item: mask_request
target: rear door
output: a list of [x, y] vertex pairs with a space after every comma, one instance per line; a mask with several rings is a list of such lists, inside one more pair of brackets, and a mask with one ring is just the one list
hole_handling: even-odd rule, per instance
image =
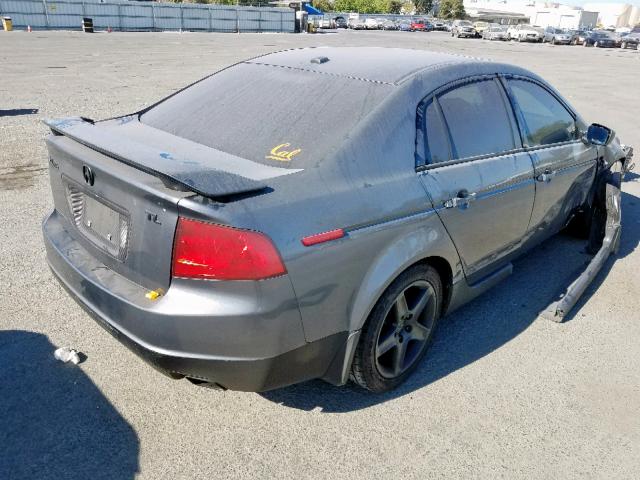
[[534, 165], [536, 184], [536, 197], [530, 228], [535, 234], [533, 239], [551, 235], [561, 229], [570, 218], [571, 214], [585, 202], [595, 174], [597, 163], [597, 147], [582, 142], [577, 117], [555, 95], [541, 85], [529, 79], [520, 77], [516, 78], [507, 78], [506, 83], [515, 108], [522, 133], [523, 144], [531, 156]]
[[519, 246], [527, 230], [534, 202], [533, 167], [529, 155], [522, 150], [512, 114], [503, 88], [495, 77], [489, 76], [454, 85], [424, 101], [419, 108], [417, 170], [428, 194], [457, 248], [468, 278], [472, 282], [497, 267], [500, 260]]

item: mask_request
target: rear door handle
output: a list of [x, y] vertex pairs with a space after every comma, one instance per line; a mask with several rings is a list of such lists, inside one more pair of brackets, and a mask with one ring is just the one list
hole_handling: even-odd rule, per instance
[[472, 202], [476, 200], [476, 193], [470, 193], [465, 189], [458, 192], [456, 197], [446, 200], [444, 203], [445, 208], [450, 208], [459, 207], [465, 209], [469, 207]]
[[545, 183], [549, 183], [556, 175], [558, 171], [553, 171], [549, 169], [545, 169], [543, 173], [538, 175], [536, 178], [536, 181]]

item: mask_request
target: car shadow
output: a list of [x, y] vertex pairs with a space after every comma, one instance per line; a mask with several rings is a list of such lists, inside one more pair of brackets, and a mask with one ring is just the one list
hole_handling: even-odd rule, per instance
[[121, 479], [134, 478], [138, 470], [139, 440], [134, 430], [78, 366], [57, 361], [53, 355], [55, 348], [43, 334], [16, 330], [0, 332], [0, 441], [3, 450], [0, 456], [0, 478], [10, 479], [115, 478]]
[[0, 117], [11, 116], [17, 116], [30, 115], [37, 114], [39, 110], [36, 108], [21, 108], [23, 109], [18, 109], [0, 110]]
[[[365, 408], [403, 396], [422, 388], [478, 360], [499, 348], [527, 329], [535, 321], [550, 321], [539, 317], [540, 313], [568, 287], [582, 272], [592, 257], [585, 253], [585, 242], [563, 233], [546, 241], [515, 262], [513, 275], [487, 293], [442, 319], [429, 352], [414, 374], [396, 390], [383, 394], [372, 394], [350, 383], [342, 387], [336, 387], [318, 380], [259, 394], [268, 400], [289, 407], [307, 411], [318, 409], [330, 413], [348, 412]], [[622, 216], [623, 232], [618, 254], [608, 260], [603, 270], [599, 273], [565, 321], [581, 317], [580, 310], [602, 283], [615, 261], [623, 259], [636, 249], [640, 240], [640, 197], [622, 192]], [[557, 328], [562, 329], [562, 324], [557, 324]]]

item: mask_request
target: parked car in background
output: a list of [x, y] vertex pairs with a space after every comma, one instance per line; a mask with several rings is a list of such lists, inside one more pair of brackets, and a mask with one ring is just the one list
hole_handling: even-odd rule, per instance
[[482, 21], [477, 21], [473, 23], [473, 26], [476, 32], [476, 36], [481, 37], [482, 37], [483, 32], [488, 28], [490, 24], [488, 22]]
[[628, 34], [623, 34], [619, 36], [619, 44], [621, 48], [625, 49], [629, 48], [633, 49], [637, 49], [640, 42], [640, 33], [630, 33]]
[[441, 20], [434, 19], [433, 24], [433, 29], [436, 31], [445, 31], [447, 30], [447, 26], [445, 21]]
[[611, 32], [603, 30], [596, 31], [590, 32], [590, 34], [586, 36], [582, 46], [588, 47], [592, 46], [600, 48], [614, 48], [619, 46], [616, 40]]
[[515, 40], [519, 42], [543, 42], [544, 32], [542, 28], [526, 24], [520, 24], [508, 29], [508, 35], [509, 39]]
[[426, 31], [426, 20], [421, 18], [416, 19], [412, 20], [411, 25], [411, 31]]
[[392, 20], [384, 20], [381, 26], [381, 29], [386, 30], [398, 30], [398, 24]]
[[367, 18], [364, 22], [364, 28], [368, 30], [378, 30], [379, 28], [378, 20], [374, 18]]
[[517, 31], [516, 29], [518, 25], [516, 24], [514, 25], [509, 25], [507, 31], [507, 36], [509, 40], [513, 38], [515, 35]]
[[398, 28], [398, 24], [392, 20], [384, 20], [380, 26], [380, 30], [397, 30]]
[[360, 18], [356, 19], [354, 19], [350, 24], [350, 28], [354, 30], [362, 30], [366, 29], [365, 20]]
[[337, 28], [341, 28], [345, 29], [348, 28], [348, 24], [347, 20], [343, 17], [336, 17], [335, 21], [336, 27]]
[[543, 39], [543, 42], [548, 42], [554, 45], [559, 44], [563, 44], [568, 45], [572, 43], [573, 38], [572, 34], [564, 30], [552, 27], [548, 27], [545, 31]]
[[573, 39], [572, 41], [573, 45], [583, 45], [586, 37], [590, 34], [590, 31], [586, 30], [572, 30], [569, 32], [573, 35]]
[[411, 22], [409, 21], [400, 21], [398, 24], [398, 30], [403, 31], [412, 31], [411, 28]]
[[[512, 260], [562, 230], [571, 220], [601, 244], [597, 258], [606, 259], [616, 247], [620, 226], [620, 185], [632, 152], [623, 148], [611, 128], [585, 122], [567, 100], [539, 76], [520, 67], [462, 56], [417, 50], [331, 47], [286, 50], [239, 62], [199, 81], [134, 114], [102, 121], [77, 117], [46, 121], [52, 132], [46, 139], [53, 207], [42, 226], [46, 258], [54, 276], [99, 325], [166, 376], [216, 388], [259, 392], [318, 378], [341, 386], [350, 379], [368, 391], [383, 392], [396, 388], [416, 370], [427, 353], [441, 318], [507, 278], [513, 270]], [[438, 373], [443, 361], [459, 365], [460, 352], [447, 346], [445, 337], [434, 363]], [[573, 276], [547, 260], [537, 265], [539, 275]], [[300, 98], [304, 97], [320, 131], [300, 121]], [[502, 337], [504, 325], [487, 321], [482, 335]], [[521, 353], [536, 361], [537, 351], [521, 349]], [[607, 210], [617, 213], [610, 219], [600, 214]], [[599, 267], [585, 270], [594, 276]]]
[[473, 25], [470, 21], [464, 20], [455, 20], [452, 25], [451, 30], [451, 36], [459, 38], [464, 37], [468, 37], [468, 38], [476, 36], [476, 31]]
[[322, 29], [331, 29], [335, 28], [335, 23], [333, 19], [327, 18], [326, 17], [321, 19], [318, 26]]
[[482, 38], [486, 40], [507, 40], [507, 27], [502, 25], [492, 24], [484, 30]]

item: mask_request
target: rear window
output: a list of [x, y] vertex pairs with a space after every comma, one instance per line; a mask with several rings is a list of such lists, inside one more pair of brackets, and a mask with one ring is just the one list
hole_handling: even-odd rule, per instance
[[156, 105], [141, 116], [141, 122], [158, 129], [234, 155], [269, 165], [294, 168], [306, 168], [312, 166], [339, 147], [355, 126], [377, 106], [390, 92], [391, 86], [383, 84], [286, 68], [252, 64], [240, 64], [215, 74]]
[[440, 105], [450, 133], [454, 159], [501, 153], [513, 149], [515, 145], [509, 116], [497, 83], [493, 80], [486, 80], [472, 83], [456, 88], [445, 93], [438, 98]]

